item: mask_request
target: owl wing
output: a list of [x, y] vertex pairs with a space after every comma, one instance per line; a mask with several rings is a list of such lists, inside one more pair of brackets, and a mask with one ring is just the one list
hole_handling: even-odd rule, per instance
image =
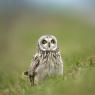
[[32, 62], [30, 66], [26, 72], [24, 72], [24, 75], [27, 75], [29, 78], [32, 85], [34, 84], [34, 79], [36, 72], [35, 71], [39, 65], [40, 61], [39, 56], [39, 54], [35, 54], [34, 59], [33, 57]]
[[57, 57], [58, 56], [59, 61], [62, 65], [63, 63], [62, 57], [60, 52], [59, 50]]

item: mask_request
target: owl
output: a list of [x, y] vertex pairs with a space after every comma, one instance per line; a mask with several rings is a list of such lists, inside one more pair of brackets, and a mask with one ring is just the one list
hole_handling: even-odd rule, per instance
[[37, 51], [32, 60], [32, 62], [29, 67], [27, 71], [24, 72], [25, 75], [28, 76], [30, 81], [31, 85], [36, 85], [38, 84], [49, 76], [62, 76], [63, 74], [63, 63], [60, 52], [58, 46], [57, 40], [55, 36], [51, 35], [43, 35], [45, 36], [41, 36], [38, 40], [37, 47]]

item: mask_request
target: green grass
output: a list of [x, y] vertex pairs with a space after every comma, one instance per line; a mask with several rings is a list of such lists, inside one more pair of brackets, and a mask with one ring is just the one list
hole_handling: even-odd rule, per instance
[[[42, 19], [42, 20], [35, 23], [30, 19], [26, 17], [26, 18], [23, 17], [21, 18], [13, 21], [11, 25], [10, 27], [9, 25], [9, 32], [4, 31], [0, 33], [0, 95], [54, 95], [95, 95], [95, 66], [94, 68], [95, 60], [95, 28], [82, 22], [67, 18], [63, 17], [58, 17], [55, 19], [52, 17], [45, 18], [45, 20]], [[30, 86], [29, 82], [25, 76], [23, 76], [23, 73], [27, 68], [30, 64], [32, 56], [35, 53], [36, 49], [36, 42], [39, 37], [45, 34], [51, 34], [55, 35], [58, 39], [59, 45], [64, 63], [64, 76], [62, 77], [58, 77], [50, 78], [46, 80], [41, 84], [37, 86], [32, 87]], [[91, 59], [93, 64], [89, 64]], [[92, 59], [91, 55], [92, 56], [94, 57]]]

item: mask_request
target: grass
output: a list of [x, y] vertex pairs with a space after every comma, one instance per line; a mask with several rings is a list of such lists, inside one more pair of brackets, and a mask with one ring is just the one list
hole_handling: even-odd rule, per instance
[[[26, 17], [22, 17], [12, 21], [12, 24], [9, 26], [8, 31], [10, 32], [4, 31], [0, 32], [0, 95], [54, 95], [95, 95], [95, 67], [95, 36], [95, 28], [82, 22], [71, 19], [64, 17], [58, 17], [55, 19], [51, 16], [35, 23], [30, 19]], [[27, 68], [30, 64], [32, 56], [35, 53], [36, 49], [36, 42], [39, 37], [45, 34], [51, 34], [55, 35], [58, 39], [59, 44], [63, 60], [64, 60], [64, 76], [62, 77], [56, 77], [50, 78], [46, 80], [41, 84], [37, 86], [31, 87], [29, 83], [29, 82], [25, 76], [23, 76], [23, 73]], [[38, 20], [40, 19], [42, 18], [38, 18]]]

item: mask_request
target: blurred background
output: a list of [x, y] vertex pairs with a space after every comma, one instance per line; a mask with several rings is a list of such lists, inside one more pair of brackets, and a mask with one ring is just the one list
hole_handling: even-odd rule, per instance
[[[91, 95], [95, 95], [95, 62], [95, 0], [0, 0], [0, 95], [31, 95], [29, 94], [36, 95], [53, 95], [51, 94], [60, 95]], [[42, 35], [46, 35], [47, 34], [51, 34], [56, 36], [58, 40], [63, 60], [64, 60], [64, 77], [58, 78], [52, 78], [47, 80], [40, 85], [35, 87], [31, 87], [27, 79], [23, 74], [23, 73], [28, 67], [30, 65], [33, 54], [35, 54], [36, 50], [37, 42], [38, 38]]]

